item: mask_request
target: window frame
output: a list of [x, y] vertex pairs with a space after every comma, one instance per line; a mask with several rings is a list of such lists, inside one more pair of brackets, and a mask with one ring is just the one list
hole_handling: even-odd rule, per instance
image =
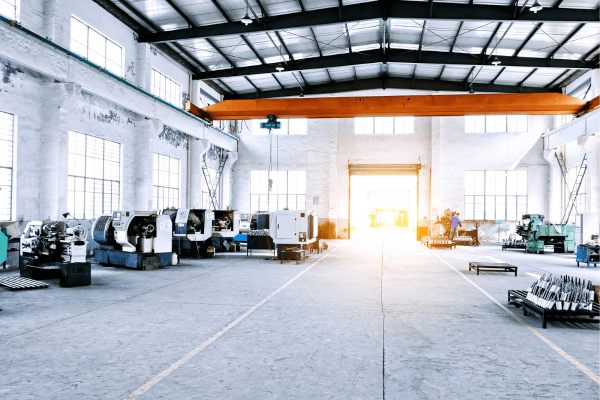
[[[394, 116], [392, 117], [354, 117], [354, 135], [412, 135], [415, 131], [415, 116]], [[366, 125], [362, 123], [369, 119], [372, 119], [372, 129], [369, 133], [364, 129]], [[378, 125], [383, 125], [383, 130], [387, 129], [389, 132], [378, 132], [377, 129]], [[390, 122], [390, 118], [392, 123], [391, 128], [391, 133], [389, 130], [389, 125], [386, 125], [386, 122]], [[361, 133], [359, 130], [359, 124], [364, 125]], [[401, 129], [398, 129], [400, 121], [403, 121]], [[406, 125], [409, 120], [410, 131], [409, 132]]]
[[[115, 211], [114, 198], [111, 197], [111, 207], [108, 211], [105, 206], [105, 201], [108, 196], [114, 196], [113, 185], [114, 183], [118, 189], [116, 205], [117, 209], [121, 208], [122, 197], [123, 161], [122, 143], [74, 130], [69, 130], [68, 158], [67, 167], [68, 172], [67, 189], [67, 208], [73, 217], [80, 219], [95, 219], [99, 216], [105, 214]], [[88, 138], [102, 141], [102, 178], [97, 178], [92, 176], [88, 176], [88, 158], [94, 159], [93, 155], [88, 155]], [[85, 154], [83, 155], [84, 175], [72, 175], [70, 168], [71, 162], [74, 162], [73, 158], [81, 155], [71, 151], [71, 133], [79, 134], [85, 136]], [[106, 156], [106, 142], [118, 145], [118, 180], [104, 178], [105, 167], [105, 162], [109, 161]], [[102, 190], [100, 195], [102, 199], [102, 210], [96, 214], [95, 204], [92, 204], [92, 216], [86, 215], [90, 202], [94, 203], [96, 198], [88, 199], [88, 195], [96, 195], [98, 192], [88, 190], [88, 180], [93, 180], [94, 187], [97, 181], [102, 181]], [[83, 179], [83, 198], [82, 215], [77, 212], [76, 201], [77, 197], [76, 193], [81, 191], [76, 190], [77, 183], [76, 179]], [[111, 190], [110, 194], [104, 190], [105, 186], [105, 182], [110, 182]], [[71, 189], [71, 177], [73, 180], [73, 189]], [[71, 196], [73, 196], [73, 201], [71, 204]]]
[[[212, 209], [212, 205], [208, 185], [204, 174], [208, 173], [209, 178], [210, 182], [214, 185], [216, 177], [218, 170], [215, 168], [203, 166], [203, 173], [201, 178], [201, 196], [202, 208], [207, 210]], [[220, 203], [220, 187], [221, 183], [220, 180], [216, 186], [216, 195], [218, 202], [218, 206]]]
[[[162, 72], [158, 69], [152, 66], [151, 71], [151, 76], [150, 89], [152, 95], [178, 108], [183, 109], [183, 98], [182, 85]], [[166, 98], [166, 83], [169, 81], [179, 87], [178, 99], [178, 103], [173, 103]], [[165, 97], [160, 96], [160, 85], [159, 88], [159, 94], [154, 93], [154, 79], [155, 73], [159, 74], [163, 78], [165, 79]]]
[[[180, 158], [170, 156], [157, 152], [153, 152], [153, 183], [152, 181], [153, 188], [152, 192], [153, 194], [152, 201], [153, 209], [160, 210], [170, 208], [179, 208], [181, 203], [181, 179], [182, 175], [181, 171], [182, 165]], [[169, 204], [159, 207], [159, 198], [158, 193], [161, 189], [169, 193], [172, 190], [176, 190], [176, 195], [175, 204]], [[171, 170], [171, 163], [174, 159], [177, 163], [177, 186], [168, 186], [171, 182], [171, 176], [173, 173]], [[168, 171], [161, 171], [160, 166], [160, 157], [163, 157], [167, 158], [169, 168]], [[160, 180], [161, 178], [161, 172], [166, 173], [169, 181], [166, 186], [161, 184]], [[170, 201], [171, 197], [168, 193], [166, 197], [163, 195], [161, 200], [164, 202], [165, 198]], [[154, 156], [158, 156], [156, 160]], [[158, 160], [158, 164], [154, 163]]]
[[[0, 13], [0, 15], [1, 15], [8, 19], [16, 21], [20, 21], [20, 0], [15, 0], [15, 4], [14, 6], [15, 12], [14, 10], [14, 15], [11, 17], [5, 14]], [[0, 0], [0, 2], [6, 2], [8, 5], [8, 1], [4, 0]], [[10, 3], [9, 6], [11, 6]]]
[[[307, 136], [308, 130], [308, 118], [291, 118], [289, 119], [278, 119], [279, 122], [281, 122], [282, 128], [280, 129], [273, 129], [272, 132], [273, 135], [284, 136]], [[260, 122], [264, 122], [264, 120], [258, 119], [252, 119], [251, 127], [252, 135], [255, 136], [269, 136], [269, 130], [260, 128]], [[304, 121], [303, 123], [304, 133], [290, 133], [290, 120], [295, 121]], [[283, 132], [285, 128], [286, 133]]]
[[[121, 50], [120, 71], [118, 75], [119, 77], [124, 78], [125, 64], [125, 47], [89, 24], [82, 19], [71, 13], [71, 27], [70, 36], [69, 49], [92, 63], [99, 66], [107, 71], [116, 75], [114, 72], [107, 67], [108, 57], [108, 41], [119, 47]], [[89, 31], [91, 30], [105, 39], [104, 60], [104, 65], [100, 65], [90, 59], [89, 55], [90, 49], [90, 38]], [[86, 55], [84, 56], [77, 51], [73, 49], [72, 42], [74, 40], [73, 35], [73, 25], [72, 21], [73, 19], [86, 26], [88, 30], [87, 32], [86, 51]], [[79, 41], [78, 43], [82, 45]]]
[[[307, 205], [306, 201], [307, 193], [307, 189], [306, 170], [289, 170], [279, 171], [257, 170], [250, 170], [250, 187], [249, 191], [250, 197], [250, 205], [251, 213], [280, 210], [287, 208], [291, 210], [307, 210]], [[259, 179], [258, 185], [266, 183], [267, 187], [261, 187], [258, 193], [253, 191], [253, 174], [266, 174], [267, 181], [265, 182]], [[275, 175], [285, 173], [285, 193], [279, 193], [282, 191], [280, 185], [283, 180], [271, 178]], [[297, 184], [299, 181], [297, 174], [302, 172], [304, 185], [303, 190], [298, 190]], [[268, 184], [269, 179], [273, 179], [272, 191], [269, 191]], [[280, 207], [281, 199], [285, 199], [285, 206]], [[295, 179], [290, 179], [290, 173], [296, 174]], [[292, 198], [295, 203], [294, 208], [290, 208]], [[266, 209], [261, 209], [261, 204], [267, 204]], [[296, 187], [292, 188], [289, 184], [296, 183]], [[253, 210], [253, 204], [259, 209]], [[303, 196], [304, 201], [300, 201], [300, 196]], [[255, 201], [253, 196], [257, 196]], [[302, 203], [304, 207], [299, 207]], [[276, 207], [272, 206], [277, 203]]]
[[[497, 115], [466, 115], [464, 118], [465, 127], [464, 132], [472, 134], [489, 133], [521, 133], [529, 131], [529, 116], [525, 114], [506, 114], [508, 115], [500, 114]], [[504, 130], [488, 130], [488, 128], [494, 125], [498, 127], [498, 117], [504, 117]], [[523, 122], [518, 119], [525, 117], [525, 129], [523, 130], [518, 126]], [[478, 130], [477, 126], [482, 123], [476, 119], [483, 118], [483, 130]], [[512, 124], [516, 124], [518, 130], [510, 130], [509, 128]], [[516, 121], [510, 122], [509, 120], [510, 117], [515, 117]], [[469, 122], [470, 119], [474, 119], [472, 123]], [[472, 126], [472, 131], [468, 128]]]
[[12, 129], [10, 142], [11, 146], [10, 155], [11, 153], [11, 163], [10, 167], [4, 166], [0, 166], [0, 169], [4, 169], [9, 170], [10, 182], [9, 186], [10, 190], [9, 200], [10, 204], [8, 208], [8, 219], [4, 219], [0, 213], [0, 221], [10, 221], [14, 219], [16, 215], [16, 180], [17, 176], [16, 171], [17, 153], [16, 149], [17, 145], [17, 115], [8, 112], [0, 111], [0, 114], [5, 114], [12, 117]]
[[[503, 211], [502, 221], [517, 221], [521, 219], [521, 215], [528, 214], [528, 170], [464, 170], [464, 220], [493, 221], [499, 220], [498, 215], [498, 206], [501, 204]], [[503, 185], [498, 185], [496, 177], [493, 183], [488, 183], [488, 177], [491, 173], [503, 175]], [[468, 187], [470, 181], [466, 178], [468, 173], [473, 173], [473, 189], [471, 194]], [[493, 207], [494, 219], [487, 218], [490, 212], [487, 208], [491, 206], [493, 202]], [[523, 173], [525, 177], [525, 184], [519, 182], [519, 173]], [[519, 188], [522, 184], [525, 189], [526, 194], [519, 194]], [[512, 209], [514, 209], [515, 220], [509, 218]], [[483, 181], [477, 179], [477, 173], [482, 173]], [[514, 187], [509, 187], [510, 179], [514, 179]], [[514, 198], [514, 204], [511, 204], [512, 198]], [[483, 218], [478, 218], [480, 213]], [[476, 185], [480, 183], [480, 188]], [[498, 190], [502, 192], [497, 194]], [[472, 210], [468, 209], [470, 205]], [[480, 207], [482, 211], [478, 211]], [[524, 205], [522, 201], [524, 198]]]

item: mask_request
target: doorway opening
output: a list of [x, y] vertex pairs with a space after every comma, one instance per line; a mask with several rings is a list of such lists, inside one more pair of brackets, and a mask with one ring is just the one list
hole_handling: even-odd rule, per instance
[[350, 231], [352, 239], [383, 239], [388, 240], [393, 238], [414, 240], [416, 236], [416, 231], [418, 215], [418, 183], [416, 174], [408, 175], [350, 175]]

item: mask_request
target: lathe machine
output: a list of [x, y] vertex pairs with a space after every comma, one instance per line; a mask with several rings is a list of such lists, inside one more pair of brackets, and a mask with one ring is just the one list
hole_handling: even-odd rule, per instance
[[575, 252], [575, 234], [574, 225], [564, 224], [566, 225], [543, 223], [544, 216], [537, 214], [527, 214], [522, 216], [522, 220], [528, 220], [528, 222], [524, 222], [516, 228], [517, 233], [525, 239], [526, 243], [525, 251], [529, 253], [544, 253], [544, 246], [554, 246], [554, 253]]
[[211, 239], [213, 232], [213, 226], [214, 214], [211, 210], [197, 209], [168, 209], [163, 211], [163, 215], [169, 216], [173, 224], [173, 247], [178, 246], [180, 256], [184, 256], [196, 258], [201, 257], [205, 258], [214, 256], [214, 250]]
[[102, 215], [94, 223], [92, 230], [93, 239], [101, 246], [95, 250], [95, 261], [100, 264], [122, 266], [135, 269], [150, 270], [171, 265], [173, 260], [172, 247], [172, 223], [169, 215], [160, 215], [155, 211], [116, 211], [111, 215]]
[[21, 277], [40, 279], [59, 277], [61, 286], [86, 286], [91, 284], [91, 264], [86, 261], [86, 229], [80, 225], [69, 227], [65, 221], [30, 221], [21, 236], [19, 265]]

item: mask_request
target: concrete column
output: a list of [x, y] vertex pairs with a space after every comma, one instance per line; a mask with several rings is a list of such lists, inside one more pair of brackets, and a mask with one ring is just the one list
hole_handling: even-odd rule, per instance
[[200, 82], [202, 81], [197, 80], [193, 80], [192, 82], [190, 94], [190, 100], [193, 104], [199, 106], [197, 107], [201, 107], [200, 88]]
[[338, 129], [330, 129], [328, 134], [329, 138], [328, 159], [327, 167], [329, 180], [328, 188], [328, 199], [323, 198], [323, 201], [328, 201], [328, 212], [325, 216], [330, 224], [333, 224], [333, 228], [327, 232], [327, 237], [331, 236], [332, 239], [337, 237], [338, 227], [338, 201], [337, 203], [338, 195], [337, 191], [338, 179]]
[[68, 182], [68, 127], [67, 114], [81, 96], [81, 86], [71, 83], [45, 83], [42, 88], [43, 96], [43, 103], [42, 112], [45, 123], [43, 127], [43, 135], [40, 135], [42, 152], [40, 158], [40, 186], [40, 218], [57, 220], [61, 214], [67, 211]]
[[[135, 166], [135, 192], [134, 209], [138, 211], [144, 211], [151, 210], [157, 206], [153, 202], [153, 158], [155, 143], [154, 139], [163, 128], [162, 121], [155, 119], [145, 119], [136, 124], [137, 138], [136, 143]], [[124, 208], [129, 208], [126, 204], [122, 204]]]
[[43, 0], [42, 8], [43, 16], [42, 25], [43, 23], [42, 29], [43, 35], [53, 42], [63, 45], [65, 45], [64, 36], [64, 23], [65, 23], [62, 12], [62, 0]]
[[543, 151], [544, 158], [548, 163], [548, 215], [546, 215], [546, 221], [557, 223], [559, 223], [562, 217], [563, 210], [562, 209], [562, 203], [561, 199], [562, 187], [564, 179], [555, 155], [557, 150], [555, 149]]
[[150, 55], [152, 50], [149, 43], [136, 43], [136, 84], [140, 87], [150, 92], [151, 90], [151, 70]]
[[210, 141], [203, 139], [198, 139], [192, 138], [190, 142], [190, 149], [188, 150], [190, 153], [190, 171], [188, 171], [190, 178], [189, 180], [190, 184], [188, 189], [189, 191], [190, 204], [187, 205], [191, 208], [201, 208], [202, 204], [202, 186], [204, 183], [204, 177], [202, 172], [203, 162], [203, 158], [210, 147]]
[[588, 165], [587, 172], [590, 185], [590, 190], [588, 194], [588, 208], [585, 212], [600, 214], [600, 138], [595, 135], [590, 135], [586, 136], [580, 136], [577, 141], [579, 146], [585, 151], [587, 155]]
[[233, 170], [237, 161], [238, 157], [238, 152], [232, 152], [228, 152], [228, 156], [223, 170], [223, 174], [221, 179], [222, 201], [221, 208], [225, 209], [229, 206], [231, 210], [232, 189], [233, 185], [232, 184]]
[[431, 162], [431, 177], [430, 200], [430, 209], [429, 218], [434, 219], [442, 212], [439, 210], [440, 204], [439, 182], [440, 170], [440, 154], [441, 148], [440, 144], [441, 136], [441, 117], [432, 117], [431, 125], [432, 135], [431, 134], [432, 140], [431, 147], [432, 151]]

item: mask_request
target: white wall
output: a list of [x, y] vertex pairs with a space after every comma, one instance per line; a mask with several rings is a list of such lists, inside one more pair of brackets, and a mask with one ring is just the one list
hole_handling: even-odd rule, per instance
[[[188, 180], [188, 161], [198, 164], [202, 157], [196, 152], [188, 149], [188, 137], [196, 137], [229, 150], [237, 150], [236, 140], [207, 126], [202, 122], [176, 110], [80, 61], [1, 21], [0, 26], [0, 111], [14, 114], [17, 120], [16, 137], [16, 204], [14, 218], [25, 224], [28, 220], [47, 219], [62, 219], [61, 214], [67, 211], [68, 163], [68, 132], [71, 130], [120, 143], [122, 156], [121, 171], [121, 209], [147, 210], [152, 201], [152, 158], [154, 152], [180, 159], [180, 206], [187, 206], [188, 186], [197, 189], [199, 185]], [[52, 40], [67, 50], [70, 46], [71, 14], [76, 16], [124, 48], [124, 77], [130, 82], [150, 91], [150, 69], [154, 67], [181, 85], [183, 93], [190, 93], [189, 72], [150, 45], [136, 43], [134, 32], [91, 0], [21, 0], [20, 21], [24, 27]], [[203, 83], [195, 87], [210, 91]], [[225, 182], [225, 190], [231, 190]]]
[[[348, 237], [349, 199], [349, 164], [421, 164], [419, 175], [419, 217], [437, 218], [447, 207], [464, 215], [464, 170], [528, 170], [528, 199], [529, 213], [548, 213], [548, 164], [544, 158], [541, 134], [551, 128], [552, 117], [542, 116], [529, 117], [528, 132], [514, 133], [465, 133], [464, 117], [416, 117], [414, 134], [400, 135], [354, 135], [354, 119], [309, 119], [307, 136], [273, 136], [274, 160], [279, 156], [279, 170], [307, 170], [307, 208], [317, 210], [320, 221], [335, 224], [338, 237]], [[250, 211], [249, 195], [250, 191], [249, 180], [251, 170], [268, 169], [269, 155], [269, 136], [253, 136], [248, 129], [241, 133], [239, 147], [239, 159], [233, 171], [233, 208], [243, 211]], [[488, 231], [490, 238], [496, 238], [497, 226], [491, 226]], [[312, 199], [319, 196], [319, 206], [312, 205]]]

